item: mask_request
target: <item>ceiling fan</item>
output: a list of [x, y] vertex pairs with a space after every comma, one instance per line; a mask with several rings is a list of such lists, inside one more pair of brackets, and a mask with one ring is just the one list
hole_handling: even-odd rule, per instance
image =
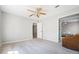
[[36, 8], [35, 11], [30, 9], [26, 9], [32, 13], [33, 14], [29, 15], [29, 17], [34, 16], [38, 17], [38, 18], [42, 15], [46, 15], [46, 12], [45, 14], [42, 8]]

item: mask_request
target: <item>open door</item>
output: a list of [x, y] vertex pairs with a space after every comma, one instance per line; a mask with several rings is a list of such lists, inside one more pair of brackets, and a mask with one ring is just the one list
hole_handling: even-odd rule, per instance
[[37, 38], [43, 38], [43, 28], [42, 30], [43, 26], [42, 28], [42, 23], [37, 23]]
[[42, 23], [33, 23], [33, 38], [41, 38], [42, 40], [43, 37], [43, 33], [42, 35], [43, 32], [42, 27]]

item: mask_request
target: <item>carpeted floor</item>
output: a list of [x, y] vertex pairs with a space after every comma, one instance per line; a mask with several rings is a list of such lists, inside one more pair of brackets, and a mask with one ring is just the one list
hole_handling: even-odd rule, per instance
[[33, 40], [28, 40], [20, 42], [8, 44], [3, 45], [1, 48], [1, 53], [4, 54], [78, 54], [79, 52], [77, 51], [72, 50], [62, 47], [61, 44], [53, 42], [46, 40], [39, 39], [35, 39]]

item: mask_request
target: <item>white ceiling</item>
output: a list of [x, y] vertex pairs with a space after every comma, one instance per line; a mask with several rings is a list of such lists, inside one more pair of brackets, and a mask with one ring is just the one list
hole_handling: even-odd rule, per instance
[[32, 14], [28, 11], [26, 10], [29, 9], [35, 10], [35, 8], [40, 7], [42, 7], [45, 12], [47, 13], [46, 16], [41, 16], [44, 17], [51, 16], [52, 14], [52, 16], [63, 12], [66, 11], [79, 7], [78, 5], [60, 5], [60, 7], [56, 8], [55, 9], [55, 5], [4, 5], [0, 7], [2, 8], [0, 9], [4, 12], [5, 12], [19, 16], [28, 17], [30, 16], [28, 15]]

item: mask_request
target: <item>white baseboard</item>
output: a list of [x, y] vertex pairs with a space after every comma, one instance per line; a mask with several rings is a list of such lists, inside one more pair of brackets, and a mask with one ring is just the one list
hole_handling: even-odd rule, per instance
[[6, 44], [18, 42], [29, 40], [33, 40], [31, 39], [23, 39], [19, 40], [13, 40], [9, 41], [5, 41], [1, 44]]

